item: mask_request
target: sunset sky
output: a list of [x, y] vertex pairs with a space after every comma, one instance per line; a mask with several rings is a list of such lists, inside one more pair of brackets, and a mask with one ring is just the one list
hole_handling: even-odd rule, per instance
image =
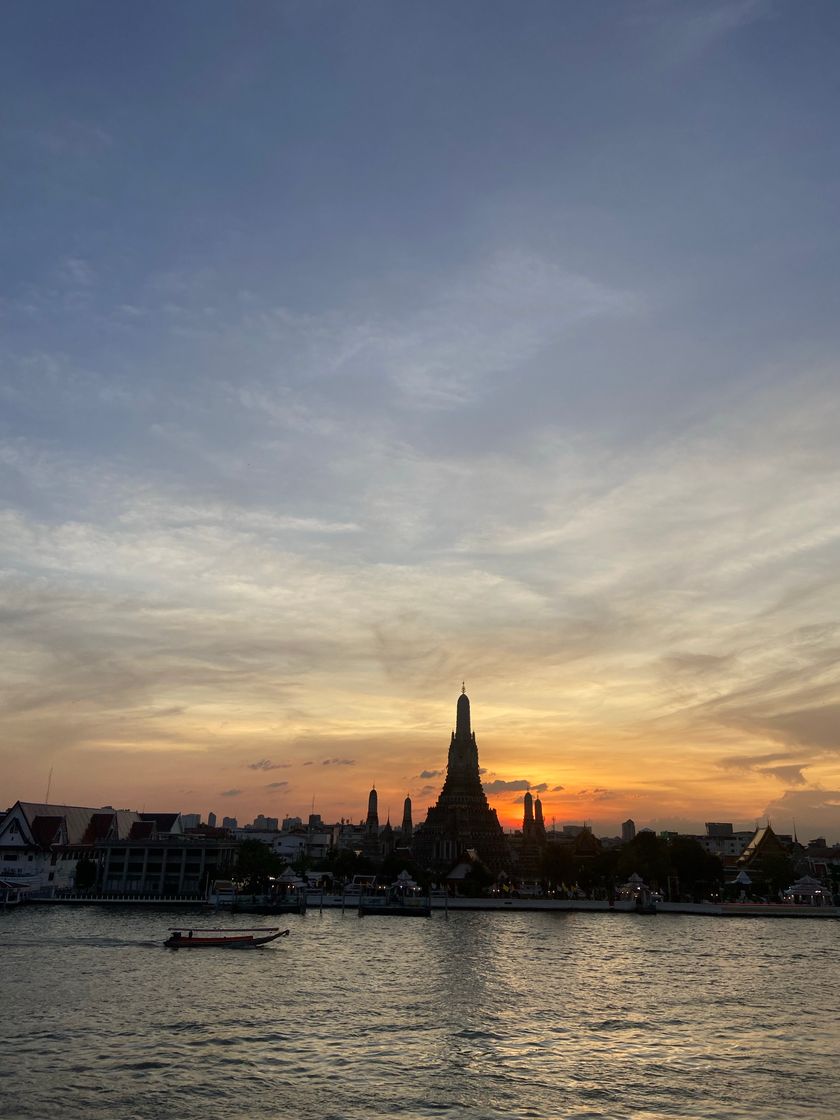
[[418, 824], [439, 793], [461, 680], [466, 681], [488, 796], [506, 827], [521, 821], [524, 790], [540, 791], [548, 825], [588, 822], [608, 836], [630, 815], [639, 826], [697, 831], [709, 820], [840, 840], [840, 81], [840, 6], [832, 0], [602, 0], [363, 0], [67, 2], [6, 3], [0, 33], [3, 163], [0, 239], [0, 806], [44, 798], [65, 803], [253, 816], [363, 817], [371, 784], [396, 825], [409, 792]]

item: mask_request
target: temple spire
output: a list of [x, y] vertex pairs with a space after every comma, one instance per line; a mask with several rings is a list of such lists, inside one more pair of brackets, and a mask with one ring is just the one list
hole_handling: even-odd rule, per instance
[[407, 795], [404, 802], [404, 809], [402, 826], [403, 842], [404, 844], [409, 842], [413, 835], [412, 808], [411, 798]]
[[462, 685], [462, 692], [458, 699], [457, 704], [456, 727], [455, 735], [458, 740], [462, 739], [469, 740], [471, 736], [470, 703]]

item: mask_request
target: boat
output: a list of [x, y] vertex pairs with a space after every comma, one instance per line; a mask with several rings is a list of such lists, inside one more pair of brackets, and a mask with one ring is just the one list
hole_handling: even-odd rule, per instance
[[170, 935], [163, 943], [165, 947], [176, 949], [218, 948], [250, 949], [257, 948], [275, 940], [289, 935], [289, 929], [281, 930], [264, 927], [253, 929], [232, 928], [222, 929], [202, 929], [170, 928]]

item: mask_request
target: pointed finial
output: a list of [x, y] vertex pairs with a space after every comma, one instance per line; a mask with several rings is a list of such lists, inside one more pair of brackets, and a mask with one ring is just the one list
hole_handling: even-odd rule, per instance
[[466, 694], [465, 693], [465, 683], [466, 682], [462, 681], [462, 695]]

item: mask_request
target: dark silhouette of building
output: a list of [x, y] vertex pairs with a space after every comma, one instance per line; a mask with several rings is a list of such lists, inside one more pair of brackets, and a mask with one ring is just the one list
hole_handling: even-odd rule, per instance
[[535, 832], [537, 840], [540, 845], [544, 845], [547, 839], [541, 800], [538, 795], [534, 802], [535, 824]]
[[526, 792], [523, 800], [524, 806], [522, 832], [519, 848], [518, 869], [521, 876], [525, 879], [534, 879], [539, 877], [542, 864], [542, 857], [546, 842], [546, 835], [541, 802], [539, 798], [534, 799], [530, 792]]
[[526, 792], [523, 801], [523, 819], [521, 839], [519, 846], [518, 872], [525, 879], [534, 879], [539, 875], [540, 856], [540, 846], [537, 839], [537, 834], [533, 803], [533, 798], [530, 792]]
[[404, 804], [404, 810], [401, 831], [401, 844], [406, 847], [411, 843], [413, 836], [412, 809], [412, 804], [410, 796], [406, 796]]
[[375, 860], [379, 860], [380, 854], [378, 809], [378, 796], [374, 786], [369, 793], [368, 810], [366, 818], [362, 851], [366, 857]]
[[473, 850], [481, 862], [494, 873], [508, 866], [509, 856], [504, 834], [495, 811], [489, 807], [480, 779], [477, 744], [470, 723], [470, 704], [464, 688], [457, 702], [456, 727], [450, 742], [446, 778], [436, 805], [428, 809], [426, 821], [416, 830], [414, 840], [415, 857], [421, 865], [436, 870], [447, 870], [469, 850]]

